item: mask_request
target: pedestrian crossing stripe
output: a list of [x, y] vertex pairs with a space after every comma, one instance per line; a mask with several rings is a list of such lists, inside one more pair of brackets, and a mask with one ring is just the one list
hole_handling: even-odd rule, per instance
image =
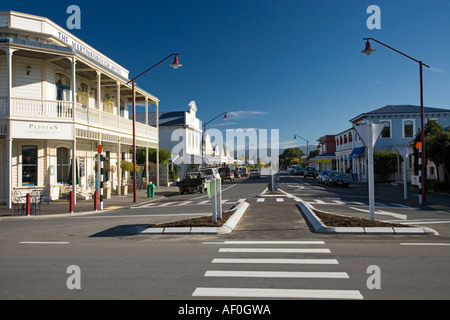
[[284, 298], [325, 299], [363, 299], [363, 297], [359, 291], [360, 290], [334, 290], [312, 289], [279, 289], [257, 288], [209, 288], [199, 287], [194, 291], [193, 296], [210, 297], [231, 297], [254, 298]]
[[[279, 279], [311, 279], [307, 282], [299, 282], [299, 284], [306, 285], [310, 288], [300, 288], [296, 289], [286, 288], [269, 288], [259, 287], [246, 288], [230, 286], [226, 287], [197, 287], [192, 294], [193, 297], [219, 297], [242, 298], [282, 298], [305, 299], [364, 299], [359, 290], [331, 290], [319, 288], [311, 288], [313, 279], [340, 279], [344, 281], [350, 278], [346, 272], [328, 271], [307, 271], [265, 270], [264, 265], [330, 265], [339, 265], [337, 259], [329, 259], [309, 257], [299, 258], [298, 254], [307, 255], [321, 253], [332, 253], [328, 248], [317, 248], [305, 247], [309, 245], [325, 245], [324, 241], [307, 240], [299, 241], [281, 240], [277, 241], [263, 240], [227, 240], [214, 242], [202, 242], [208, 245], [220, 245], [218, 253], [223, 254], [231, 254], [231, 257], [214, 258], [211, 262], [213, 266], [221, 266], [220, 270], [207, 270], [204, 275], [205, 278], [228, 278], [230, 284], [240, 278], [267, 279]], [[250, 258], [233, 257], [233, 253], [256, 253], [258, 257]], [[292, 258], [281, 258], [273, 257], [272, 253], [294, 254]], [[245, 264], [249, 265], [242, 270], [226, 270], [227, 268], [234, 269]], [[254, 268], [249, 269], [250, 265]]]

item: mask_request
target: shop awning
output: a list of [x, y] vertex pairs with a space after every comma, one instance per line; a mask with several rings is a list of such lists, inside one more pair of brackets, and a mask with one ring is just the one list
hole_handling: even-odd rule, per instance
[[354, 148], [352, 152], [349, 156], [349, 158], [358, 158], [360, 154], [364, 151], [365, 147], [363, 146], [361, 147]]

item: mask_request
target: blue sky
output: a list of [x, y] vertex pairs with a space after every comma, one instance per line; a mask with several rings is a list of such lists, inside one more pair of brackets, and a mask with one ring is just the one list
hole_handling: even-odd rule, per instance
[[[129, 70], [132, 78], [171, 53], [179, 53], [183, 67], [176, 70], [162, 64], [139, 79], [138, 85], [160, 99], [160, 111], [187, 110], [190, 101], [195, 100], [198, 107], [198, 116], [204, 123], [225, 111], [229, 112], [228, 121], [218, 119], [209, 125], [219, 129], [246, 128], [279, 129], [280, 146], [294, 146], [305, 143], [302, 139], [293, 140], [294, 134], [301, 136], [315, 146], [320, 136], [340, 133], [350, 127], [349, 120], [359, 114], [389, 104], [419, 104], [419, 64], [373, 42], [375, 53], [368, 57], [360, 53], [364, 48], [363, 37], [373, 37], [431, 66], [431, 69], [424, 70], [424, 98], [426, 106], [450, 109], [450, 1], [446, 0], [382, 0], [241, 0], [127, 1], [76, 1], [25, 1], [3, 4], [0, 10], [12, 10], [44, 16], [65, 28], [68, 16], [66, 12], [68, 5], [75, 4], [81, 8], [81, 29], [70, 32]], [[381, 10], [381, 30], [369, 30], [365, 24], [369, 16], [366, 12], [369, 5], [378, 5]]]

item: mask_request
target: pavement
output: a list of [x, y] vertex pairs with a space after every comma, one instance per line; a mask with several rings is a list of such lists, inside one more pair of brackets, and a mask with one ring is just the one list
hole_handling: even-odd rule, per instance
[[[450, 195], [430, 192], [427, 193], [427, 203], [419, 206], [418, 201], [418, 191], [410, 189], [408, 191], [408, 199], [404, 200], [398, 200], [403, 198], [403, 186], [388, 184], [375, 184], [375, 191], [376, 197], [388, 201], [391, 199], [396, 202], [408, 206], [420, 207], [421, 210], [437, 210], [450, 212]], [[178, 188], [171, 186], [161, 186], [155, 190], [155, 197], [147, 197], [147, 193], [145, 189], [137, 191], [137, 203], [133, 202], [133, 193], [129, 193], [121, 196], [114, 195], [109, 199], [105, 199], [103, 205], [103, 210], [111, 210], [129, 208], [138, 205], [142, 205], [151, 202], [158, 201], [171, 196], [179, 194]], [[257, 222], [265, 221], [271, 224], [272, 228], [278, 228], [274, 225], [282, 222], [280, 221], [292, 221], [291, 219], [283, 220], [273, 218], [273, 208], [267, 206], [259, 206], [252, 202], [251, 205], [240, 213], [239, 218], [234, 220], [231, 229], [236, 226], [246, 212], [246, 216], [257, 213], [258, 217]], [[329, 228], [323, 225], [320, 225], [320, 221], [314, 221], [318, 218], [309, 213], [307, 207], [296, 201], [295, 197], [287, 197], [292, 199], [297, 203], [298, 209], [295, 211], [301, 210], [309, 223], [316, 226], [315, 231], [321, 233], [369, 233], [368, 230], [362, 230], [339, 228]], [[42, 203], [40, 207], [40, 214], [37, 207], [37, 213], [41, 216], [49, 216], [70, 214], [69, 200], [65, 199], [53, 201], [48, 204]], [[82, 200], [78, 199], [72, 214], [85, 214], [94, 213], [94, 199]], [[0, 217], [17, 216], [17, 209], [8, 209], [6, 205], [0, 205]], [[381, 229], [371, 229], [370, 234], [400, 234], [401, 231]], [[428, 229], [404, 230], [406, 234], [430, 234]], [[221, 233], [220, 230], [206, 230], [197, 230], [201, 233]], [[356, 187], [360, 192], [364, 193], [365, 188], [363, 183], [358, 183], [360, 188]], [[180, 231], [172, 230], [173, 233], [184, 233]], [[186, 233], [193, 233], [191, 230]], [[100, 208], [100, 202], [97, 207]], [[265, 220], [261, 219], [266, 216]]]
[[[103, 210], [111, 210], [125, 208], [129, 208], [136, 205], [142, 205], [151, 202], [157, 201], [174, 195], [179, 194], [178, 188], [171, 186], [161, 186], [156, 188], [154, 197], [147, 197], [147, 192], [143, 189], [137, 191], [136, 202], [135, 204], [132, 192], [125, 195], [112, 195], [112, 197], [103, 201]], [[68, 199], [58, 199], [60, 200], [51, 201], [49, 204], [45, 203], [41, 203], [39, 213], [39, 204], [35, 210], [37, 215], [45, 215], [70, 214], [70, 205]], [[94, 199], [85, 200], [77, 199], [73, 209], [73, 214], [90, 213], [94, 212]], [[6, 205], [2, 204], [0, 207], [0, 217], [16, 216], [21, 215], [18, 211], [20, 210], [19, 205], [13, 205], [13, 209], [9, 209]], [[98, 202], [98, 210], [100, 210], [100, 202]], [[30, 214], [34, 215], [34, 211]]]

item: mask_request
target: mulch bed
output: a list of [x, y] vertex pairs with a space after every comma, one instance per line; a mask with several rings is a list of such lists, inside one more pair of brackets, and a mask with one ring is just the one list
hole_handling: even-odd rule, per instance
[[321, 220], [326, 226], [331, 227], [409, 227], [411, 226], [401, 224], [397, 224], [387, 223], [379, 221], [373, 221], [365, 219], [354, 217], [349, 217], [331, 214], [327, 214], [316, 210], [314, 212]]
[[195, 218], [172, 222], [149, 226], [152, 228], [175, 227], [221, 227], [231, 216], [235, 211], [235, 210], [230, 211], [222, 212], [222, 219], [217, 219], [217, 223], [212, 221], [212, 216], [206, 216]]

